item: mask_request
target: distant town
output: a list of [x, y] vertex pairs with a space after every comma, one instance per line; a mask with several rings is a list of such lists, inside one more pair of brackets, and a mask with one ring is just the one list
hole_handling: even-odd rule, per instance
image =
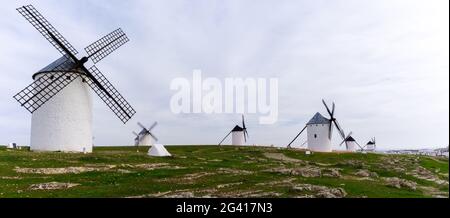
[[401, 154], [420, 155], [427, 156], [440, 157], [438, 156], [445, 157], [449, 158], [449, 148], [447, 147], [448, 148], [430, 149], [416, 149], [396, 150], [391, 150], [381, 151], [378, 153], [393, 154]]

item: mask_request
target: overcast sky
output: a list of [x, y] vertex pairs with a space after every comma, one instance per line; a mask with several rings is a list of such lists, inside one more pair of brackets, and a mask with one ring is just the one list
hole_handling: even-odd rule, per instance
[[[138, 114], [124, 126], [98, 97], [94, 96], [94, 125], [95, 145], [133, 145], [133, 130], [138, 131], [137, 121], [150, 125], [155, 121], [160, 122], [153, 132], [164, 144], [216, 144], [240, 119], [240, 114], [173, 114], [170, 110], [170, 98], [175, 92], [169, 88], [173, 78], [183, 77], [192, 80], [192, 70], [201, 69], [204, 77], [279, 78], [279, 121], [272, 125], [259, 125], [258, 114], [248, 115], [249, 143], [285, 146], [317, 111], [327, 115], [320, 99], [336, 102], [336, 115], [346, 132], [353, 131], [356, 139], [364, 144], [375, 135], [380, 149], [432, 147], [447, 147], [449, 140], [449, 0], [344, 0], [322, 1], [318, 0], [266, 1], [255, 0], [241, 1], [165, 1], [74, 0], [70, 1], [5, 1], [0, 8], [0, 103], [0, 145], [12, 142], [29, 145], [31, 115], [11, 97], [32, 82], [32, 74], [59, 57], [59, 53], [14, 9], [20, 6], [32, 3], [77, 49], [83, 55], [83, 48], [118, 27], [122, 27], [131, 41], [102, 61], [97, 65], [136, 110]], [[339, 144], [338, 134], [334, 134], [334, 144]], [[298, 145], [305, 140], [304, 136], [299, 139]]]

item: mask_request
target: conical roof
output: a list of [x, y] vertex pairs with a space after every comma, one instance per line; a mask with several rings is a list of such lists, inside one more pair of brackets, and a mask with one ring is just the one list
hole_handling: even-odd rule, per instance
[[351, 136], [350, 136], [345, 140], [348, 141], [357, 141]]
[[245, 130], [241, 127], [237, 125], [232, 129], [232, 132], [240, 132]]
[[316, 113], [312, 119], [307, 123], [307, 125], [314, 124], [329, 124], [330, 122], [330, 120], [324, 117], [319, 113]]
[[72, 69], [75, 65], [75, 63], [69, 58], [65, 56], [62, 56], [62, 57], [53, 62], [39, 71], [33, 75], [33, 79], [38, 74], [47, 72], [55, 70], [55, 68], [62, 71], [64, 70], [68, 70]]

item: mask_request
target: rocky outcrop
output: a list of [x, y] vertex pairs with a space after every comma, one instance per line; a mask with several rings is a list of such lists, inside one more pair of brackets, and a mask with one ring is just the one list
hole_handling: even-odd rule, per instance
[[370, 170], [365, 170], [361, 169], [354, 173], [354, 175], [361, 177], [367, 177], [378, 178], [378, 174], [374, 172], [368, 171]]
[[315, 185], [307, 184], [298, 184], [300, 185], [296, 185], [291, 189], [294, 191], [311, 193], [310, 194], [309, 196], [311, 196], [319, 198], [342, 198], [346, 196], [347, 194], [343, 188], [332, 188], [324, 186]]
[[48, 183], [34, 184], [29, 187], [29, 189], [34, 190], [53, 190], [66, 189], [74, 187], [79, 185], [80, 184], [70, 183], [50, 182], [51, 183]]
[[394, 187], [399, 189], [401, 188], [405, 188], [413, 190], [416, 190], [417, 188], [417, 183], [408, 180], [402, 179], [395, 177], [388, 177], [390, 178], [385, 178], [385, 180], [387, 184], [387, 186]]

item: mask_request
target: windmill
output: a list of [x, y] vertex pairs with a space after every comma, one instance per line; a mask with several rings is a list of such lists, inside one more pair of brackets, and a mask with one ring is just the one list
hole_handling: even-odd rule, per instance
[[372, 151], [376, 150], [376, 138], [374, 137], [365, 145], [366, 146], [362, 149], [368, 151]]
[[358, 150], [358, 146], [362, 151], [363, 149], [363, 148], [352, 136], [352, 132], [350, 132], [340, 144], [339, 146], [342, 146], [345, 142], [346, 148], [346, 150], [350, 152], [356, 152]]
[[328, 106], [324, 100], [321, 100], [330, 116], [329, 120], [319, 113], [316, 113], [313, 117], [287, 146], [289, 149], [296, 139], [306, 130], [307, 132], [307, 141], [308, 147], [311, 151], [324, 152], [332, 152], [331, 140], [332, 138], [333, 124], [337, 129], [340, 136], [345, 140], [345, 134], [338, 122], [334, 116], [335, 108], [335, 103], [333, 102], [331, 111]]
[[136, 136], [135, 141], [135, 146], [149, 146], [154, 144], [153, 141], [158, 141], [158, 140], [151, 132], [151, 131], [157, 124], [157, 122], [154, 122], [153, 125], [148, 128], [147, 128], [142, 124], [140, 122], [136, 123], [143, 129], [138, 133], [134, 132], [132, 133]]
[[16, 9], [23, 16], [62, 54], [60, 58], [33, 75], [34, 82], [13, 97], [32, 114], [31, 141], [31, 150], [53, 151], [92, 152], [92, 100], [89, 88], [95, 92], [123, 123], [127, 122], [136, 112], [94, 64], [88, 68], [84, 65], [90, 60], [95, 64], [130, 40], [120, 28], [108, 34], [85, 48], [87, 55], [80, 59], [76, 56], [78, 52], [33, 6], [29, 5]]
[[219, 144], [219, 145], [223, 145], [222, 144], [227, 137], [231, 134], [232, 136], [232, 145], [243, 145], [247, 142], [248, 134], [247, 128], [246, 128], [244, 115], [242, 115], [242, 127], [241, 127], [238, 125], [237, 125], [223, 138]]

